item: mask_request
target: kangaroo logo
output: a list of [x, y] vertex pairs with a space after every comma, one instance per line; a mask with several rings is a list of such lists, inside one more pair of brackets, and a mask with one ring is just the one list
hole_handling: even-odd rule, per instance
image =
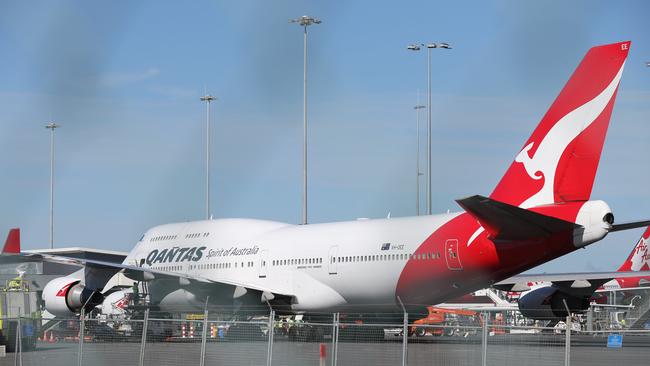
[[624, 62], [617, 74], [606, 88], [595, 98], [565, 115], [550, 129], [542, 141], [538, 143], [536, 151], [531, 157], [530, 152], [535, 145], [534, 141], [525, 146], [520, 153], [516, 156], [515, 161], [523, 165], [528, 175], [534, 180], [544, 179], [543, 186], [539, 191], [520, 204], [520, 208], [527, 208], [543, 204], [554, 203], [554, 184], [557, 167], [561, 157], [568, 145], [583, 131], [592, 124], [597, 117], [601, 114], [611, 99], [619, 83], [624, 66]]

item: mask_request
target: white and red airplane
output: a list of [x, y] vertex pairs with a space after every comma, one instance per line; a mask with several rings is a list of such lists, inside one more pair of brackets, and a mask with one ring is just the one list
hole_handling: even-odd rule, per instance
[[43, 295], [47, 310], [56, 315], [70, 315], [98, 304], [109, 289], [104, 289], [110, 278], [119, 273], [129, 278], [147, 283], [151, 304], [162, 307], [188, 306], [202, 308], [206, 302], [213, 306], [270, 306], [288, 311], [305, 313], [334, 310], [377, 311], [419, 308], [443, 302], [491, 285], [604, 238], [609, 232], [649, 225], [650, 221], [616, 224], [609, 206], [603, 201], [589, 199], [630, 42], [622, 42], [591, 48], [489, 197], [475, 196], [457, 200], [464, 212], [437, 215], [303, 225], [251, 219], [223, 219], [167, 224], [148, 229], [122, 264], [118, 264], [48, 255], [23, 253], [2, 257], [4, 261], [50, 261], [80, 265], [82, 269], [71, 275], [53, 280], [44, 288]]
[[[618, 269], [619, 272], [637, 271], [650, 271], [650, 255], [648, 252], [648, 242], [650, 238], [650, 225], [644, 232], [624, 263]], [[650, 288], [650, 277], [646, 276], [636, 276], [638, 277], [620, 278], [616, 278], [605, 283], [599, 291], [624, 290], [646, 289]]]
[[[638, 290], [650, 290], [650, 259], [647, 242], [650, 237], [650, 225], [644, 232], [626, 259], [616, 272], [576, 273], [552, 274], [546, 275], [532, 274], [518, 275], [495, 284], [495, 288], [514, 292], [513, 296], [518, 296], [517, 303], [519, 309], [523, 315], [529, 318], [541, 320], [556, 319], [564, 319], [567, 315], [567, 306], [574, 313], [582, 313], [589, 309], [591, 302], [602, 304], [607, 300], [607, 293], [615, 291], [623, 291], [627, 293], [632, 293]], [[528, 280], [538, 280], [545, 277], [543, 282], [536, 281], [524, 282]], [[567, 301], [566, 307], [562, 301]]]

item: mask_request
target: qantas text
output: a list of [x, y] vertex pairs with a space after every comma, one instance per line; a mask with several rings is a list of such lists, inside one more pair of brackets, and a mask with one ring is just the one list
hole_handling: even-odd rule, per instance
[[168, 249], [158, 250], [156, 249], [151, 251], [146, 258], [146, 264], [151, 265], [157, 263], [169, 263], [173, 262], [198, 261], [203, 257], [203, 251], [208, 248], [204, 246], [200, 247], [182, 247], [184, 248], [175, 247]]

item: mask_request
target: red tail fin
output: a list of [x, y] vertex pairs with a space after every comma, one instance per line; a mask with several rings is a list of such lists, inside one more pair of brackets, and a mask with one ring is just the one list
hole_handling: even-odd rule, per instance
[[489, 198], [525, 208], [551, 203], [589, 200], [590, 195], [621, 76], [630, 45], [629, 41], [595, 47], [590, 49], [520, 152]]
[[21, 249], [20, 248], [20, 228], [14, 228], [9, 231], [5, 244], [1, 254], [15, 254], [20, 253]]
[[648, 247], [650, 235], [650, 225], [643, 234], [630, 254], [626, 260], [618, 270], [619, 271], [633, 271], [650, 270]]

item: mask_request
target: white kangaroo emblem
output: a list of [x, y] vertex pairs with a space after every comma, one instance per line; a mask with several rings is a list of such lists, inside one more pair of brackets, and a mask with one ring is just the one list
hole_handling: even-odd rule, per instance
[[[531, 196], [518, 206], [522, 208], [528, 208], [543, 204], [554, 203], [554, 184], [556, 171], [560, 158], [569, 144], [583, 131], [592, 124], [597, 117], [601, 114], [611, 99], [620, 81], [625, 64], [624, 62], [616, 75], [609, 84], [600, 94], [590, 101], [570, 112], [560, 119], [546, 134], [532, 157], [528, 154], [535, 144], [535, 140], [525, 146], [515, 158], [515, 162], [523, 164], [528, 175], [535, 180], [544, 179], [543, 187], [535, 194]], [[468, 241], [467, 246], [471, 246], [472, 242], [485, 230], [481, 225], [473, 234]]]
[[528, 154], [535, 144], [534, 141], [524, 147], [520, 153], [516, 156], [515, 161], [524, 165], [525, 170], [532, 179], [537, 180], [544, 178], [544, 184], [541, 190], [520, 204], [523, 209], [543, 204], [554, 203], [554, 184], [556, 171], [559, 161], [567, 146], [601, 114], [611, 99], [619, 83], [624, 66], [623, 64], [617, 74], [606, 88], [595, 98], [565, 115], [551, 128], [543, 139], [532, 157]]

